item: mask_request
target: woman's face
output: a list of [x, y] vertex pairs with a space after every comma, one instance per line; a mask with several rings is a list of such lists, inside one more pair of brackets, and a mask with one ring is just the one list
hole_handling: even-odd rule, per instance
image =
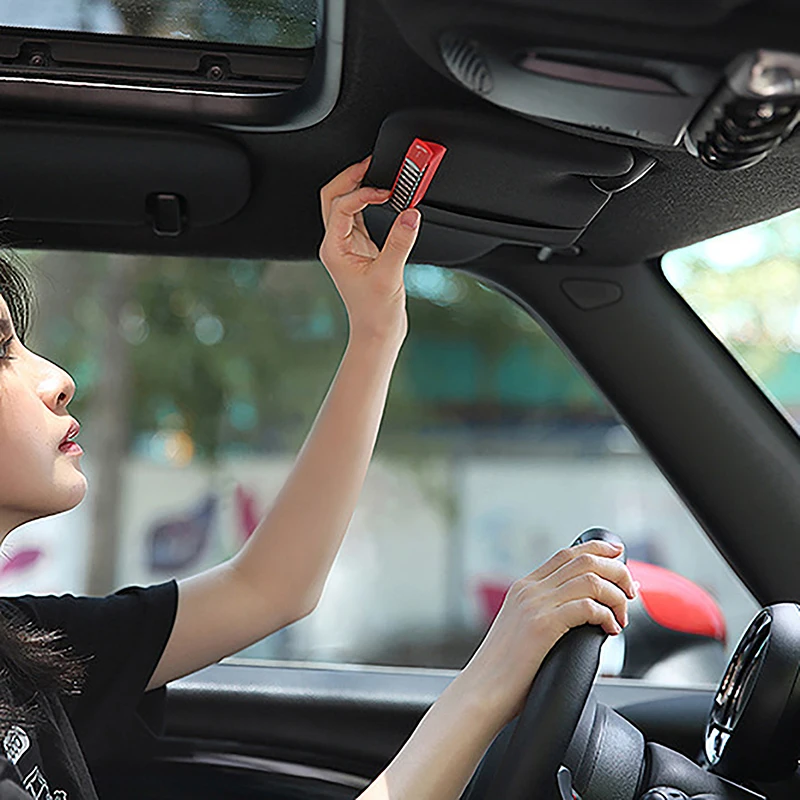
[[87, 483], [79, 465], [81, 450], [75, 445], [70, 446], [66, 440], [75, 430], [75, 422], [69, 415], [67, 407], [75, 392], [74, 382], [64, 370], [26, 349], [16, 337], [6, 302], [0, 296], [0, 538], [25, 522], [71, 509], [81, 501], [86, 493]]

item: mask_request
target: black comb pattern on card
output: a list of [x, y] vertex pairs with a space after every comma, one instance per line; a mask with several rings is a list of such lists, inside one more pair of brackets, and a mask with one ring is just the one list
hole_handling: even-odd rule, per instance
[[408, 208], [413, 198], [415, 193], [421, 182], [425, 173], [425, 168], [421, 169], [410, 159], [406, 158], [403, 163], [399, 177], [393, 193], [389, 203], [394, 210], [399, 213]]

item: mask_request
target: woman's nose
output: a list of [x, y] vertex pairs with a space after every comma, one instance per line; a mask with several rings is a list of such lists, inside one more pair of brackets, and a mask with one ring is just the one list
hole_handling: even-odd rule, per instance
[[45, 372], [40, 380], [39, 391], [40, 395], [50, 408], [54, 411], [65, 409], [76, 393], [76, 387], [73, 379], [66, 371], [50, 362], [45, 362]]

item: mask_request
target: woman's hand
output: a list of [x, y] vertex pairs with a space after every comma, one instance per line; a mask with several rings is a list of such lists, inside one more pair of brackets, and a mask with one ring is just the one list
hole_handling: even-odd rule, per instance
[[587, 623], [601, 626], [609, 635], [618, 635], [628, 622], [627, 601], [637, 596], [634, 582], [625, 564], [619, 558], [623, 548], [603, 541], [591, 541], [581, 545], [560, 551], [529, 575], [516, 581], [509, 590], [499, 613], [481, 645], [457, 680], [464, 684], [465, 691], [475, 692], [485, 700], [484, 707], [501, 727], [521, 711], [533, 678], [545, 657], [560, 637], [570, 629]]
[[635, 587], [627, 568], [618, 558], [623, 548], [601, 541], [593, 541], [559, 552], [536, 571], [514, 583], [493, 625], [474, 657], [431, 707], [403, 749], [358, 800], [454, 800], [461, 797], [471, 775], [497, 733], [521, 710], [534, 676], [549, 650], [568, 629], [587, 623], [600, 625], [614, 636], [627, 624], [627, 601], [635, 596]]
[[381, 251], [372, 241], [366, 228], [362, 212], [368, 205], [385, 203], [392, 191], [360, 186], [369, 165], [368, 158], [342, 171], [322, 189], [320, 195], [322, 216], [326, 231], [319, 253], [348, 311], [351, 338], [387, 339], [399, 346], [407, 332], [406, 297], [403, 279], [405, 263], [417, 237], [420, 215], [416, 209], [407, 210], [397, 217]]

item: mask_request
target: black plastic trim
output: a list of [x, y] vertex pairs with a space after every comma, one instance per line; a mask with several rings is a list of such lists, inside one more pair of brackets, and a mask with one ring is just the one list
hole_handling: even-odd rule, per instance
[[583, 232], [584, 228], [561, 228], [529, 225], [522, 222], [518, 223], [508, 222], [461, 213], [421, 203], [419, 208], [426, 222], [455, 230], [481, 234], [507, 242], [517, 242], [538, 245], [547, 245], [559, 248], [574, 244]]
[[362, 779], [358, 786], [345, 784], [325, 773], [316, 775], [299, 764], [293, 769], [260, 769], [238, 763], [226, 763], [215, 760], [183, 760], [160, 757], [157, 761], [142, 762], [131, 760], [108, 762], [93, 771], [99, 796], [106, 800], [218, 800], [253, 800], [258, 797], [267, 800], [297, 800], [301, 798], [313, 798], [317, 800], [355, 800], [368, 781]]
[[[460, 264], [481, 256], [504, 244], [513, 243], [539, 248], [548, 247], [557, 250], [568, 248], [574, 244], [583, 232], [584, 228], [557, 228], [502, 221], [444, 209], [422, 203], [417, 206], [422, 214], [421, 232], [409, 260], [449, 265]], [[381, 247], [398, 214], [387, 206], [369, 206], [364, 211], [364, 217], [371, 236]]]
[[365, 789], [369, 781], [365, 777], [303, 765], [298, 763], [261, 758], [256, 756], [246, 756], [234, 753], [205, 751], [185, 756], [166, 756], [160, 760], [164, 763], [199, 765], [251, 771], [269, 774], [277, 774], [322, 781], [331, 784], [359, 789]]
[[113, 82], [118, 81], [134, 86], [144, 84], [160, 85], [168, 88], [178, 86], [222, 90], [243, 89], [255, 91], [295, 88], [305, 80], [314, 56], [314, 48], [279, 48], [223, 43], [161, 39], [92, 33], [0, 27], [0, 72], [9, 78]]
[[[281, 760], [368, 777], [376, 775], [405, 742], [427, 710], [457, 673], [446, 670], [337, 665], [310, 665], [231, 659], [169, 684], [168, 690], [166, 736], [160, 740], [157, 757], [167, 758], [201, 752], [237, 753]], [[692, 690], [655, 686], [641, 680], [598, 679], [592, 692], [598, 701], [614, 707], [690, 695], [702, 696], [706, 709], [711, 704], [712, 688]]]

